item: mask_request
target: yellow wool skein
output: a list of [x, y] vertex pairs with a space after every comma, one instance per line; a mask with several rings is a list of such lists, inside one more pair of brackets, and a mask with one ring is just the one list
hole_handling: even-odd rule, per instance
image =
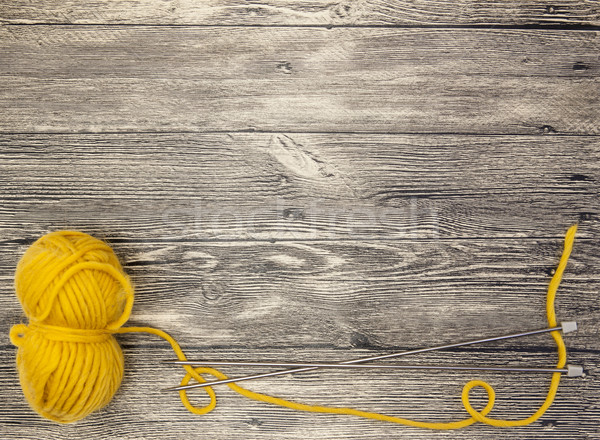
[[[32, 244], [18, 264], [15, 275], [16, 294], [29, 320], [29, 325], [19, 324], [12, 327], [10, 337], [13, 344], [18, 347], [17, 366], [24, 395], [33, 409], [46, 418], [63, 423], [74, 422], [105, 406], [112, 398], [121, 383], [124, 368], [122, 351], [113, 334], [118, 333], [141, 332], [157, 335], [169, 342], [179, 360], [187, 360], [178, 343], [169, 335], [161, 330], [148, 327], [122, 327], [129, 318], [133, 304], [134, 291], [130, 281], [109, 245], [84, 233], [72, 231], [60, 231], [47, 234]], [[422, 428], [444, 430], [463, 428], [477, 422], [499, 427], [527, 426], [543, 415], [553, 402], [559, 385], [561, 373], [553, 373], [547, 395], [541, 406], [529, 417], [519, 420], [505, 420], [487, 417], [494, 405], [495, 391], [488, 383], [477, 380], [470, 381], [463, 388], [462, 401], [469, 418], [452, 422], [433, 422], [417, 421], [350, 408], [319, 406], [294, 402], [248, 390], [234, 383], [227, 384], [231, 389], [248, 398], [302, 411], [350, 415]], [[548, 288], [546, 312], [549, 326], [557, 326], [554, 304], [556, 293], [572, 249], [577, 224], [567, 230], [562, 256]], [[185, 386], [192, 378], [199, 382], [207, 382], [202, 374], [221, 380], [228, 377], [216, 369], [205, 367], [195, 368], [185, 365], [186, 375], [180, 383]], [[195, 407], [189, 401], [185, 389], [179, 392], [183, 405], [194, 414], [206, 414], [216, 407], [215, 391], [210, 387], [203, 387], [210, 400], [204, 407]], [[475, 387], [483, 387], [488, 395], [488, 403], [481, 411], [474, 410], [469, 401], [469, 391]], [[552, 334], [558, 349], [557, 368], [563, 368], [566, 362], [566, 348], [560, 332], [554, 330]]]
[[133, 289], [116, 256], [108, 245], [84, 233], [68, 231], [49, 233], [37, 240], [26, 252], [18, 264], [15, 275], [16, 294], [29, 320], [29, 326], [20, 324], [13, 327], [10, 334], [11, 340], [18, 347], [17, 362], [23, 392], [31, 407], [44, 417], [60, 422], [70, 422], [78, 420], [108, 403], [120, 385], [124, 368], [121, 348], [111, 333], [125, 323], [129, 316], [133, 301]]

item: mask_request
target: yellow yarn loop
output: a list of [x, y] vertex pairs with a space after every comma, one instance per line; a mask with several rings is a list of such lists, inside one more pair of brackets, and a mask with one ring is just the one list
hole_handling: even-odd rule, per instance
[[[16, 295], [29, 319], [29, 324], [16, 324], [10, 331], [11, 342], [18, 347], [17, 362], [21, 384], [25, 397], [33, 409], [46, 418], [63, 423], [77, 421], [108, 404], [121, 383], [123, 372], [123, 357], [121, 349], [112, 334], [142, 332], [158, 336], [169, 342], [179, 360], [187, 360], [176, 340], [162, 330], [146, 327], [122, 327], [129, 318], [133, 304], [134, 290], [112, 249], [105, 243], [81, 232], [61, 231], [45, 235], [32, 244], [18, 264], [15, 276]], [[231, 389], [248, 398], [302, 411], [351, 415], [417, 427], [442, 430], [457, 429], [479, 422], [498, 427], [524, 426], [533, 422], [543, 415], [553, 402], [559, 385], [561, 373], [553, 373], [548, 393], [544, 402], [530, 417], [520, 420], [504, 420], [487, 417], [494, 405], [495, 391], [488, 383], [476, 380], [467, 383], [462, 390], [462, 402], [470, 417], [459, 421], [443, 423], [415, 421], [357, 409], [309, 405], [290, 401], [245, 389], [234, 383], [227, 384]], [[563, 253], [556, 271], [549, 285], [547, 299], [547, 317], [549, 326], [557, 326], [554, 304], [555, 295], [571, 252], [577, 225], [567, 231]], [[184, 366], [187, 373], [180, 384], [187, 385], [192, 378], [199, 382], [207, 382], [203, 375], [210, 375], [218, 380], [227, 379], [226, 375], [213, 368]], [[182, 402], [191, 413], [206, 414], [216, 407], [216, 396], [212, 387], [204, 387], [210, 402], [202, 408], [191, 404], [185, 390], [179, 391]], [[488, 402], [481, 411], [474, 410], [469, 400], [469, 391], [475, 387], [483, 387], [488, 395]], [[556, 331], [551, 333], [558, 347], [558, 369], [566, 365], [566, 348], [560, 332]]]

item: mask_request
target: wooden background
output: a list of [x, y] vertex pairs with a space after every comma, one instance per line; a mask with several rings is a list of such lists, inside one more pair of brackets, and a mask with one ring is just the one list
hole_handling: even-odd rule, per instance
[[[0, 439], [382, 439], [600, 439], [599, 207], [600, 171], [600, 5], [598, 1], [428, 0], [291, 1], [183, 0], [110, 1], [9, 0], [0, 4], [0, 334]], [[179, 383], [181, 372], [156, 361], [173, 357], [165, 342], [144, 334], [119, 336], [127, 358], [124, 384], [108, 407], [73, 425], [58, 425], [36, 416], [27, 406], [19, 386], [8, 330], [24, 318], [12, 287], [15, 264], [30, 243], [49, 230], [78, 229], [110, 241], [138, 290], [130, 324], [160, 327], [178, 339], [190, 357], [215, 359], [333, 361], [544, 327], [545, 290], [561, 251], [564, 231], [579, 220], [576, 245], [557, 299], [558, 319], [579, 321], [580, 331], [566, 339], [571, 362], [585, 365], [586, 378], [562, 380], [556, 401], [542, 419], [526, 428], [500, 429], [478, 424], [455, 432], [434, 432], [344, 416], [306, 414], [247, 400], [225, 387], [217, 389], [219, 407], [207, 416], [189, 415], [175, 396], [158, 390]], [[527, 417], [542, 403], [549, 377], [469, 373], [373, 372], [328, 371], [255, 381], [248, 388], [301, 402], [348, 406], [426, 421], [451, 421], [467, 417], [459, 399], [463, 384], [474, 377], [488, 380], [498, 391], [493, 417], [516, 419]], [[557, 356], [548, 335], [417, 357], [412, 362], [552, 366]], [[472, 391], [476, 408], [486, 404], [482, 391]], [[223, 368], [231, 376], [250, 370]], [[199, 391], [192, 396], [200, 405], [205, 396]]]

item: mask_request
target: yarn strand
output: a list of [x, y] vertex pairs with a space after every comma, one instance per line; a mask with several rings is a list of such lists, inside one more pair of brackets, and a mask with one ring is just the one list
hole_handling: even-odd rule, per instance
[[[233, 390], [247, 398], [296, 410], [317, 413], [326, 413], [348, 415], [400, 424], [414, 427], [438, 430], [451, 430], [463, 428], [478, 422], [497, 427], [511, 427], [528, 425], [539, 419], [548, 409], [554, 401], [561, 378], [561, 373], [553, 373], [547, 395], [541, 407], [527, 418], [519, 420], [510, 420], [496, 419], [487, 417], [493, 408], [495, 400], [495, 391], [492, 386], [483, 381], [473, 380], [467, 383], [462, 390], [461, 399], [465, 409], [471, 417], [463, 420], [451, 422], [426, 422], [413, 420], [350, 408], [313, 405], [295, 402], [249, 390], [234, 383], [226, 384]], [[557, 268], [549, 284], [547, 298], [547, 318], [549, 326], [553, 327], [557, 325], [555, 309], [555, 301], [556, 293], [572, 249], [577, 225], [573, 225], [567, 231], [564, 244], [564, 249]], [[117, 330], [118, 333], [137, 332], [144, 332], [153, 334], [161, 337], [170, 343], [179, 360], [183, 361], [188, 360], [179, 345], [171, 336], [164, 332], [150, 327], [127, 327]], [[207, 382], [200, 374], [210, 374], [218, 380], [224, 380], [228, 378], [225, 374], [213, 368], [203, 367], [195, 368], [185, 364], [186, 374], [180, 385], [187, 385], [192, 378], [201, 383]], [[204, 407], [198, 408], [191, 405], [187, 395], [187, 390], [179, 390], [181, 401], [189, 411], [196, 414], [206, 414], [216, 407], [216, 396], [214, 390], [210, 387], [202, 387], [209, 395], [210, 403]], [[470, 403], [469, 392], [476, 387], [481, 387], [487, 392], [488, 401], [485, 407], [480, 411], [475, 410]], [[557, 346], [558, 356], [557, 368], [563, 368], [566, 363], [566, 347], [560, 331], [550, 332]]]

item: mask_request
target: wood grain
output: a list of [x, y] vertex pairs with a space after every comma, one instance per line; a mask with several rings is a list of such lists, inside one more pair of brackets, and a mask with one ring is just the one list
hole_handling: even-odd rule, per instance
[[0, 67], [0, 104], [5, 110], [0, 129], [5, 132], [258, 131], [532, 134], [544, 133], [597, 134], [599, 125], [598, 33], [527, 30], [456, 30], [449, 34], [444, 30], [413, 29], [203, 28], [130, 27], [6, 26], [0, 28], [0, 42], [4, 60]]
[[600, 7], [596, 1], [564, 0], [557, 2], [547, 2], [507, 0], [478, 1], [456, 0], [449, 1], [429, 0], [387, 0], [335, 1], [315, 0], [298, 2], [290, 0], [264, 0], [251, 2], [239, 0], [214, 0], [198, 2], [190, 0], [136, 0], [130, 1], [96, 0], [87, 2], [48, 0], [18, 0], [1, 4], [0, 9], [0, 22], [11, 23], [96, 24], [100, 23], [123, 24], [152, 24], [222, 26], [267, 26], [280, 25], [327, 26], [530, 26], [566, 25], [571, 26], [600, 26]]
[[485, 136], [263, 133], [181, 134], [125, 134], [1, 135], [0, 191], [3, 195], [0, 222], [0, 238], [35, 237], [53, 229], [78, 228], [97, 232], [110, 239], [184, 239], [206, 241], [256, 240], [265, 241], [330, 239], [348, 240], [540, 237], [561, 238], [569, 224], [580, 221], [594, 227], [582, 228], [582, 237], [598, 237], [600, 162], [600, 145], [597, 137], [532, 136]]

